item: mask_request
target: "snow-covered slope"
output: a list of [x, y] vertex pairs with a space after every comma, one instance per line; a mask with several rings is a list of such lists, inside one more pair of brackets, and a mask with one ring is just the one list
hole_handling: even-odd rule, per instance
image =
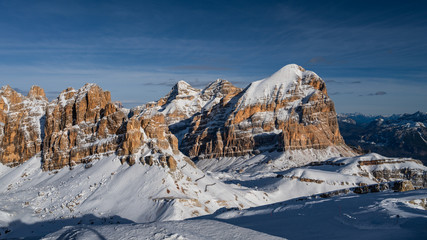
[[[416, 188], [423, 188], [427, 187], [427, 168], [419, 161], [411, 159], [387, 158], [377, 154], [367, 154], [367, 155], [348, 158], [343, 157], [333, 158], [323, 162], [315, 162], [303, 167], [281, 170], [281, 165], [287, 162], [281, 159], [271, 160], [270, 156], [257, 156], [250, 159], [239, 160], [239, 158], [227, 160], [234, 164], [222, 166], [222, 162], [218, 162], [217, 165], [210, 165], [206, 168], [212, 171], [207, 171], [211, 176], [230, 184], [235, 184], [243, 188], [255, 189], [266, 193], [266, 198], [270, 201], [277, 202], [300, 197], [327, 192], [364, 186], [404, 180], [408, 180]], [[250, 167], [241, 163], [251, 163]]]
[[212, 215], [192, 220], [144, 224], [131, 224], [95, 226], [91, 225], [72, 227], [66, 227], [59, 231], [48, 235], [44, 239], [72, 238], [77, 239], [129, 239], [133, 237], [140, 239], [282, 239], [286, 238], [291, 239], [423, 239], [427, 233], [427, 216], [426, 211], [427, 193], [426, 189], [401, 193], [384, 192], [361, 195], [352, 194], [328, 198], [318, 198], [291, 200], [261, 207], [239, 210], [230, 210], [222, 209]]
[[[350, 158], [335, 158], [326, 162], [313, 164], [309, 166], [281, 171], [270, 167], [275, 164], [275, 161], [263, 163], [267, 168], [247, 168], [240, 171], [232, 170], [221, 172], [204, 172], [194, 167], [182, 157], [176, 156], [177, 167], [175, 171], [159, 166], [136, 163], [132, 166], [121, 163], [119, 156], [105, 157], [86, 165], [76, 165], [73, 170], [66, 168], [49, 172], [42, 172], [40, 158], [34, 158], [15, 168], [0, 166], [0, 233], [9, 236], [37, 236], [58, 230], [65, 226], [82, 224], [131, 223], [142, 223], [154, 221], [179, 220], [213, 213], [221, 208], [236, 208], [243, 209], [337, 190], [358, 188], [362, 186], [398, 180], [409, 180], [416, 188], [423, 187], [416, 184], [425, 184], [426, 168], [418, 162], [410, 159], [388, 159], [376, 154]], [[46, 230], [24, 233], [20, 232], [22, 228], [36, 228], [44, 225]]]
[[[241, 108], [262, 103], [270, 103], [284, 100], [295, 94], [300, 94], [307, 96], [314, 93], [315, 89], [303, 84], [299, 83], [299, 80], [307, 78], [318, 77], [314, 72], [305, 70], [301, 67], [295, 64], [290, 64], [283, 67], [268, 78], [256, 81], [250, 84], [244, 91], [244, 93], [240, 100], [240, 104], [239, 108]], [[291, 92], [288, 90], [294, 89], [299, 84], [301, 92]]]
[[145, 165], [138, 163], [132, 166], [122, 164], [117, 156], [109, 156], [85, 165], [76, 165], [73, 170], [66, 168], [50, 172], [42, 172], [40, 158], [34, 158], [15, 168], [0, 166], [0, 226], [12, 230], [23, 224], [34, 224], [42, 222], [60, 221], [66, 219], [82, 219], [85, 215], [92, 214], [98, 219], [107, 219], [116, 216], [131, 222], [147, 222], [163, 220], [178, 220], [212, 213], [221, 207], [232, 207], [245, 208], [258, 205], [265, 201], [261, 192], [236, 189], [207, 175], [187, 162], [176, 157], [177, 163], [177, 170], [173, 171], [166, 167]]
[[163, 222], [158, 222], [147, 224], [130, 224], [98, 226], [67, 227], [57, 232], [51, 234], [42, 239], [49, 240], [59, 239], [94, 240], [109, 239], [113, 240], [120, 239], [139, 239], [162, 240], [175, 240], [198, 239], [209, 240], [228, 239], [243, 240], [254, 239], [277, 240], [282, 238], [245, 228], [215, 220], [189, 220], [185, 221]]
[[230, 224], [277, 236], [293, 239], [424, 239], [427, 233], [427, 215], [426, 210], [427, 190], [418, 190], [401, 193], [388, 192], [359, 195], [353, 194], [329, 198], [315, 198], [304, 200], [291, 200], [271, 205], [243, 210], [221, 211], [207, 218], [223, 221]]

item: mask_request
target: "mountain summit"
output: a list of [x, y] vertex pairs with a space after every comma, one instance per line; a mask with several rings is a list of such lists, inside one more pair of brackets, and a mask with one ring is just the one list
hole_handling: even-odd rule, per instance
[[327, 94], [325, 83], [318, 75], [295, 64], [290, 64], [282, 68], [270, 77], [252, 83], [238, 94], [219, 105], [214, 106], [211, 111], [195, 115], [192, 119], [191, 127], [185, 135], [179, 149], [189, 156], [198, 159], [205, 159], [223, 157], [232, 157], [257, 154], [267, 151], [285, 151], [287, 160], [302, 155], [295, 150], [309, 150], [313, 152], [305, 156], [305, 162], [320, 160], [334, 156], [350, 156], [354, 154], [351, 149], [346, 146], [339, 132], [334, 104]]

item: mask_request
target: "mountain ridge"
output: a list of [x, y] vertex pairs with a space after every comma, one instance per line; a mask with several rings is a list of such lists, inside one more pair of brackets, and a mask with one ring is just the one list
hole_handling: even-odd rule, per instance
[[[374, 153], [359, 156], [346, 145], [339, 131], [334, 104], [327, 94], [326, 85], [318, 75], [293, 64], [280, 69], [278, 73], [241, 89], [222, 79], [217, 79], [202, 89], [197, 89], [184, 82], [178, 82], [165, 97], [132, 109], [123, 108], [120, 103], [111, 101], [111, 93], [94, 84], [87, 84], [79, 89], [67, 88], [54, 100], [48, 102], [41, 87], [33, 87], [26, 97], [7, 86], [0, 89], [0, 206], [0, 237], [22, 237], [21, 229], [26, 229], [25, 237], [39, 237], [69, 224], [108, 224], [122, 222], [145, 223], [155, 221], [180, 220], [236, 209], [250, 209], [291, 199], [317, 195], [329, 197], [336, 193], [366, 193], [378, 191], [405, 191], [427, 187], [427, 168], [419, 161], [408, 158], [388, 158]], [[42, 224], [43, 230], [35, 229]]]
[[412, 114], [396, 114], [385, 116], [380, 115], [374, 116], [359, 114], [338, 114], [338, 120], [340, 124], [340, 129], [344, 138], [348, 144], [366, 151], [377, 152], [385, 156], [410, 157], [421, 160], [427, 164], [427, 114], [419, 111]]
[[[295, 64], [290, 64], [285, 66], [271, 76], [250, 84], [244, 89], [237, 88], [223, 78], [212, 82], [203, 89], [197, 89], [183, 81], [179, 81], [166, 96], [157, 101], [128, 110], [111, 101], [111, 92], [102, 90], [97, 84], [87, 84], [77, 90], [68, 87], [54, 100], [48, 102], [41, 88], [37, 87], [28, 95], [44, 95], [38, 99], [45, 113], [39, 112], [39, 118], [45, 118], [46, 124], [37, 129], [39, 141], [43, 137], [43, 142], [36, 147], [35, 153], [23, 156], [19, 159], [7, 160], [13, 164], [24, 162], [43, 149], [42, 159], [46, 170], [61, 168], [67, 165], [71, 167], [77, 163], [90, 161], [91, 156], [112, 152], [125, 157], [130, 164], [134, 164], [138, 157], [134, 156], [144, 144], [145, 131], [151, 131], [157, 145], [166, 150], [169, 144], [175, 152], [182, 151], [191, 158], [225, 157], [246, 155], [273, 149], [278, 151], [309, 148], [320, 149], [336, 145], [344, 155], [353, 154], [351, 150], [345, 146], [337, 127], [333, 103], [327, 95], [325, 84], [318, 75]], [[3, 90], [2, 99], [11, 98], [11, 101], [20, 101], [22, 95], [6, 86], [7, 93]], [[205, 121], [220, 114], [225, 118], [216, 118], [217, 123], [209, 122], [218, 126], [212, 130]], [[275, 139], [280, 143], [267, 150], [266, 146]], [[204, 138], [207, 130], [216, 132]], [[267, 118], [259, 119], [263, 113]], [[144, 130], [138, 130], [138, 124]], [[307, 161], [321, 160], [314, 158]]]

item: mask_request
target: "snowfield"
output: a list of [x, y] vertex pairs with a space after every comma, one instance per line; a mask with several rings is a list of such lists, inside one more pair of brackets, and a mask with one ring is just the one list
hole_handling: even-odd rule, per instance
[[[312, 198], [291, 200], [266, 206], [242, 210], [236, 210], [219, 212], [206, 218], [221, 220], [228, 223], [273, 235], [293, 239], [424, 239], [427, 233], [427, 215], [426, 211], [427, 189], [400, 193], [388, 192], [364, 194], [352, 194], [328, 198]], [[419, 206], [420, 202], [424, 202], [424, 207]]]
[[[361, 195], [353, 194], [323, 199], [314, 199], [313, 195], [387, 182], [372, 176], [373, 171], [392, 171], [398, 169], [406, 169], [423, 174], [427, 171], [426, 167], [410, 159], [391, 159], [375, 154], [347, 158], [342, 157], [295, 168], [285, 168], [281, 163], [280, 153], [271, 153], [272, 156], [257, 156], [242, 161], [240, 166], [235, 158], [235, 165], [226, 165], [220, 170], [218, 165], [211, 165], [210, 170], [204, 172], [180, 160], [176, 172], [170, 172], [168, 168], [138, 164], [131, 166], [121, 163], [116, 155], [106, 156], [87, 165], [82, 165], [50, 172], [42, 172], [40, 158], [36, 157], [15, 168], [0, 165], [0, 238], [39, 238], [50, 234], [47, 239], [54, 239], [61, 236], [67, 239], [92, 239], [97, 236], [101, 239], [125, 239], [137, 236], [147, 239], [228, 239], [257, 239], [277, 236], [293, 239], [305, 236], [317, 237], [342, 238], [346, 232], [355, 232], [364, 229], [374, 229], [371, 235], [388, 236], [389, 231], [400, 233], [392, 236], [415, 236], [425, 231], [427, 213], [425, 209], [427, 196], [425, 189], [402, 193], [386, 192]], [[361, 164], [382, 160], [380, 165]], [[334, 235], [328, 235], [334, 228], [339, 232]], [[304, 234], [298, 237], [297, 232]], [[308, 227], [313, 230], [303, 230]]]
[[220, 239], [234, 239], [238, 240], [257, 239], [273, 240], [282, 238], [230, 224], [214, 220], [187, 220], [183, 221], [163, 222], [158, 222], [146, 224], [126, 224], [118, 225], [96, 226], [66, 227], [42, 239], [48, 240], [59, 239], [85, 239], [89, 240], [106, 239], [139, 239], [162, 240], [174, 240], [197, 239], [215, 240]]
[[88, 226], [66, 227], [57, 232], [48, 235], [43, 239], [182, 239], [323, 239], [423, 239], [427, 233], [427, 219], [426, 210], [416, 204], [427, 200], [427, 190], [418, 190], [401, 193], [386, 192], [361, 195], [353, 194], [323, 199], [319, 198], [311, 198], [296, 200], [291, 200], [270, 205], [242, 210], [233, 210], [221, 209], [212, 215], [191, 220], [142, 224], [130, 224], [95, 226]]

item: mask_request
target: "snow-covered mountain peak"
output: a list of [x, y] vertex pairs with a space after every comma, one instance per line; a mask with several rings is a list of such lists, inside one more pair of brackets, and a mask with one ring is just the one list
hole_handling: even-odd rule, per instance
[[0, 91], [0, 162], [8, 166], [15, 166], [27, 160], [39, 152], [40, 152], [41, 132], [42, 118], [45, 112], [45, 107], [47, 104], [47, 99], [43, 97], [44, 91], [40, 88], [32, 88], [28, 97], [24, 96], [9, 86], [3, 86]]
[[84, 93], [89, 92], [92, 88], [96, 87], [100, 88], [99, 87], [97, 84], [93, 83], [87, 83], [77, 91], [80, 93]]
[[222, 79], [218, 79], [210, 83], [207, 87], [202, 90], [194, 88], [189, 84], [182, 80], [175, 84], [169, 93], [164, 97], [159, 100], [154, 108], [144, 111], [144, 114], [154, 115], [158, 112], [166, 116], [166, 122], [169, 124], [173, 124], [185, 119], [189, 118], [199, 111], [211, 109], [215, 104], [219, 103], [221, 99], [225, 98], [228, 99], [242, 90], [234, 86], [228, 81]]
[[172, 95], [194, 95], [201, 91], [200, 90], [200, 89], [193, 88], [190, 84], [182, 80], [181, 80], [175, 84], [171, 91]]
[[159, 100], [159, 105], [162, 106], [169, 104], [175, 100], [182, 99], [192, 99], [202, 90], [194, 88], [188, 83], [182, 80], [181, 80], [175, 84], [167, 95]]
[[219, 78], [217, 79], [209, 84], [208, 83], [208, 87], [212, 85], [222, 85], [226, 83], [230, 83], [230, 82], [224, 79]]
[[109, 91], [103, 91], [101, 87], [94, 83], [86, 83], [84, 86], [77, 90], [73, 89], [75, 88], [70, 87], [62, 91], [55, 101], [53, 101], [50, 105], [54, 106], [59, 103], [62, 107], [67, 106], [65, 105], [70, 104], [73, 102], [79, 102], [83, 100], [87, 100], [91, 102], [92, 102], [91, 99], [101, 97], [99, 96], [105, 97], [107, 101], [111, 101], [110, 100], [111, 95]]
[[236, 87], [231, 83], [228, 81], [224, 79], [218, 79], [210, 83], [202, 90], [201, 95], [202, 99], [205, 100], [217, 100], [216, 103], [218, 103], [220, 98], [222, 98], [228, 94], [232, 92], [240, 92], [241, 90], [242, 89]]
[[[313, 79], [320, 79], [317, 74], [311, 71], [307, 71], [299, 65], [293, 64], [288, 64], [273, 74], [269, 77], [253, 82], [245, 89], [245, 93], [240, 102], [243, 106], [256, 105], [254, 104], [264, 103], [272, 101], [283, 100], [293, 94], [301, 93], [306, 96], [312, 93], [314, 89], [304, 88], [299, 90], [304, 92], [299, 92], [298, 86], [302, 84], [309, 85], [315, 85], [309, 82]], [[311, 86], [315, 88], [317, 86]]]
[[264, 84], [267, 83], [283, 84], [284, 82], [288, 82], [302, 77], [302, 72], [305, 71], [303, 68], [295, 64], [288, 64], [280, 69], [272, 75], [269, 77], [261, 80]]
[[209, 83], [202, 91], [203, 92], [204, 92], [211, 89], [217, 89], [221, 88], [226, 85], [233, 85], [230, 82], [224, 79], [218, 79], [214, 81]]
[[185, 81], [183, 80], [181, 80], [177, 82], [176, 85], [176, 86], [181, 87], [187, 87], [187, 86], [191, 87], [191, 85]]
[[74, 88], [70, 87], [69, 87], [65, 89], [59, 94], [58, 98], [60, 98], [62, 96], [67, 95], [73, 93], [77, 92], [76, 91]]
[[0, 90], [1, 91], [7, 91], [14, 90], [9, 86], [11, 85], [4, 85], [6, 86], [2, 86]]
[[24, 96], [13, 89], [13, 88], [8, 85], [3, 86], [0, 90], [0, 94], [5, 97], [17, 97], [21, 98]]

